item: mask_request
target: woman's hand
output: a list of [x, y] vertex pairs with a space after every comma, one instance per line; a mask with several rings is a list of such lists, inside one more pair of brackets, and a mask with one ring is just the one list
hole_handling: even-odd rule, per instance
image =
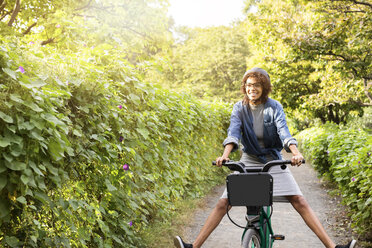
[[223, 162], [225, 161], [229, 161], [230, 159], [227, 157], [223, 155], [222, 156], [217, 158], [216, 161], [216, 166], [221, 167]]
[[292, 166], [299, 166], [303, 163], [302, 162], [304, 159], [303, 155], [298, 151], [300, 150], [298, 150], [296, 145], [290, 145], [289, 148], [291, 151], [293, 155], [291, 159], [291, 162]]
[[299, 154], [294, 154], [291, 159], [291, 162], [293, 166], [299, 166], [301, 165], [303, 160], [304, 160], [304, 158], [301, 153], [297, 153]]
[[221, 167], [223, 162], [225, 161], [229, 161], [230, 159], [229, 160], [229, 155], [233, 149], [234, 145], [235, 144], [230, 143], [226, 145], [224, 149], [224, 152], [222, 156], [217, 158], [216, 161], [216, 166]]

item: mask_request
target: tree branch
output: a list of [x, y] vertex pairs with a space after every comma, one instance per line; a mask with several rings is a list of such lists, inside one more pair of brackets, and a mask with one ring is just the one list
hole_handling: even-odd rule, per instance
[[81, 10], [89, 7], [92, 1], [93, 0], [89, 0], [89, 2], [85, 5], [81, 7], [75, 9], [75, 11]]
[[28, 34], [31, 30], [33, 27], [37, 25], [36, 21], [35, 23], [34, 23], [27, 28], [28, 29], [24, 31], [23, 34], [24, 35]]
[[319, 52], [320, 55], [325, 55], [334, 56], [342, 59], [342, 61], [349, 62], [352, 60], [350, 59], [349, 59], [342, 55], [336, 54], [331, 51], [327, 52]]
[[364, 2], [362, 2], [354, 0], [352, 1], [356, 4], [363, 5], [370, 7], [372, 10], [372, 4]]
[[10, 14], [10, 12], [8, 12], [4, 13], [0, 18], [0, 21], [6, 17], [6, 16]]
[[151, 40], [147, 35], [139, 32], [127, 26], [122, 26], [120, 27], [128, 30], [139, 35], [148, 40]]
[[346, 14], [347, 13], [368, 13], [365, 11], [360, 10], [358, 11], [346, 11], [342, 12]]
[[48, 38], [50, 39], [41, 42], [42, 47], [43, 46], [50, 43], [54, 42], [55, 38]]
[[1, 0], [0, 5], [0, 11], [1, 13], [4, 9], [6, 5], [6, 1], [5, 0]]
[[16, 19], [16, 17], [18, 14], [20, 10], [21, 0], [16, 0], [15, 6], [12, 14], [10, 19], [8, 23], [8, 26], [11, 27]]

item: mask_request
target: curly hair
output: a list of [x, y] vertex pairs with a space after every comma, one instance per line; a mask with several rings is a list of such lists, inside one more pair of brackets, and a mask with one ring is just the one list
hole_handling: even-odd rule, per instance
[[246, 83], [248, 79], [248, 78], [252, 78], [256, 79], [256, 82], [260, 84], [262, 88], [262, 94], [259, 100], [260, 100], [261, 103], [265, 103], [268, 99], [268, 97], [272, 90], [272, 86], [267, 76], [263, 75], [262, 73], [256, 72], [252, 72], [245, 74], [241, 82], [241, 91], [244, 95], [243, 102], [243, 104], [247, 105], [249, 103], [249, 99], [246, 92]]

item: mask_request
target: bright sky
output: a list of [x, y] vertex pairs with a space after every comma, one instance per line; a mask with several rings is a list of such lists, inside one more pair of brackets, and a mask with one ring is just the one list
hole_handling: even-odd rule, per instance
[[169, 15], [173, 17], [177, 26], [179, 25], [183, 25], [191, 27], [201, 27], [227, 25], [231, 24], [234, 21], [243, 17], [242, 11], [244, 6], [244, 0], [170, 0]]

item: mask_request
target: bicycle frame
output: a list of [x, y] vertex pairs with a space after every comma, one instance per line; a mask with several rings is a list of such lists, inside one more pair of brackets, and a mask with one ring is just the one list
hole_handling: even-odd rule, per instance
[[[268, 198], [265, 198], [256, 202], [256, 204], [263, 203], [263, 205], [247, 205], [250, 204], [255, 204], [249, 200], [251, 196], [247, 196], [244, 191], [240, 191], [242, 185], [249, 188], [249, 184], [240, 184], [236, 182], [242, 182], [233, 178], [238, 178], [227, 176], [227, 186], [234, 185], [231, 189], [238, 189], [239, 194], [237, 196], [229, 198], [229, 204], [232, 206], [247, 206], [247, 226], [240, 226], [233, 221], [230, 217], [227, 209], [227, 215], [232, 222], [237, 226], [245, 229], [241, 239], [243, 247], [252, 246], [248, 248], [256, 248], [255, 243], [261, 248], [271, 248], [275, 240], [284, 240], [284, 235], [275, 235], [271, 225], [271, 216], [273, 211], [272, 206], [272, 190]], [[224, 162], [223, 165], [228, 167], [231, 171], [237, 171], [244, 174], [260, 175], [267, 174], [271, 167], [276, 166], [281, 166], [282, 170], [286, 169], [286, 165], [292, 162], [289, 160], [274, 160], [266, 163], [264, 167], [245, 167], [242, 162], [228, 161]], [[249, 206], [259, 206], [257, 207], [253, 207], [253, 212], [250, 211]], [[243, 192], [244, 197], [241, 198], [245, 201], [239, 201], [239, 200]], [[253, 178], [245, 177], [245, 179], [250, 180]], [[250, 214], [253, 218], [252, 219], [248, 218]], [[262, 186], [267, 186], [267, 184], [262, 184]], [[212, 164], [216, 164], [216, 162], [212, 162]], [[227, 187], [227, 188], [229, 192], [229, 187]], [[261, 206], [259, 210], [257, 208]], [[304, 159], [302, 162], [305, 163]]]
[[271, 248], [273, 245], [275, 239], [273, 239], [274, 233], [271, 224], [271, 215], [272, 207], [268, 206], [266, 207], [262, 207], [260, 210], [259, 220], [257, 222], [250, 224], [252, 223], [247, 223], [246, 229], [244, 231], [241, 238], [242, 241], [247, 231], [248, 230], [254, 228], [259, 232], [260, 238], [261, 248]]

